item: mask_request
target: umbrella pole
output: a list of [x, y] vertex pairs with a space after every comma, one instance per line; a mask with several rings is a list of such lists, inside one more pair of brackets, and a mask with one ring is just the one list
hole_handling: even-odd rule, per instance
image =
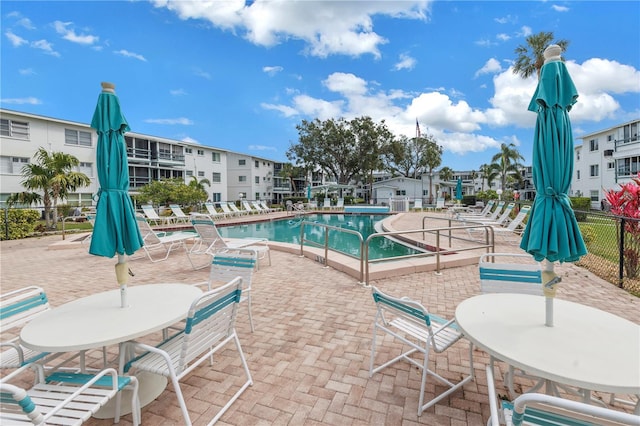
[[554, 271], [554, 263], [545, 259], [542, 273], [543, 289], [545, 297], [545, 325], [552, 328], [554, 325], [553, 311], [554, 307], [554, 299], [556, 292], [556, 284], [562, 280]]
[[123, 254], [118, 254], [118, 262], [115, 266], [117, 280], [120, 287], [121, 303], [121, 308], [128, 307], [127, 294], [128, 271], [128, 267]]

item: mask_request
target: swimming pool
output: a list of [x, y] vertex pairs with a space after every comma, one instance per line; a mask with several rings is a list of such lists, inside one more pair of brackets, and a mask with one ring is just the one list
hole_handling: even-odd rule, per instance
[[[301, 222], [305, 220], [305, 240], [310, 240], [323, 245], [325, 228], [314, 223], [333, 226], [356, 231], [360, 233], [365, 241], [369, 235], [375, 233], [375, 224], [389, 216], [386, 215], [310, 214], [300, 218], [293, 218], [239, 225], [219, 227], [219, 230], [223, 237], [236, 238], [260, 237], [275, 241], [300, 245]], [[419, 253], [422, 252], [386, 238], [375, 238], [369, 245], [369, 259], [383, 259]], [[359, 238], [355, 235], [334, 230], [329, 230], [329, 247], [333, 250], [359, 258], [361, 256]]]

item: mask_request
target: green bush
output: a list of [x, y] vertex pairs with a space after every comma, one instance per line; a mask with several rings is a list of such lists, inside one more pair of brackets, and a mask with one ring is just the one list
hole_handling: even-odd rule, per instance
[[[11, 209], [0, 211], [1, 216], [0, 221], [0, 240], [25, 238], [34, 232], [37, 223], [41, 216], [39, 212], [35, 210]], [[7, 221], [8, 223], [8, 239], [7, 236]]]
[[591, 201], [589, 197], [570, 197], [572, 207], [575, 212], [576, 220], [580, 222], [586, 221], [587, 217], [586, 212], [590, 211]]
[[462, 200], [462, 204], [465, 205], [470, 206], [474, 206], [476, 203], [476, 196], [474, 195], [464, 195]]
[[597, 234], [595, 230], [592, 226], [583, 224], [579, 224], [579, 226], [584, 242], [588, 245], [596, 239]]

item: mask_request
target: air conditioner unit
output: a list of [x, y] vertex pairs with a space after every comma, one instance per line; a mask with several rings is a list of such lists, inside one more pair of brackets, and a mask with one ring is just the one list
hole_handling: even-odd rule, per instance
[[606, 157], [610, 157], [612, 156], [614, 151], [613, 149], [608, 149], [610, 150], [605, 150], [604, 152], [604, 156]]

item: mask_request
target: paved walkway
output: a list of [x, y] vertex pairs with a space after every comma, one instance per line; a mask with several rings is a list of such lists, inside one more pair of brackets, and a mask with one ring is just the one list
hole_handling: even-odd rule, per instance
[[[486, 381], [483, 370], [489, 359], [482, 351], [473, 351], [477, 379], [417, 417], [419, 372], [401, 362], [369, 379], [368, 372], [374, 306], [368, 289], [360, 285], [355, 278], [298, 255], [272, 250], [273, 267], [264, 266], [256, 273], [253, 291], [253, 316], [256, 330], [251, 334], [245, 310], [240, 310], [237, 328], [255, 383], [247, 390], [222, 418], [219, 424], [242, 425], [367, 425], [371, 424], [484, 425], [489, 415]], [[53, 307], [93, 293], [116, 288], [113, 266], [117, 260], [88, 255], [86, 245], [64, 250], [47, 250], [61, 236], [0, 242], [0, 276], [2, 292], [33, 284], [44, 287]], [[419, 299], [435, 314], [452, 317], [459, 301], [479, 293], [477, 264], [443, 270], [441, 275], [424, 272], [382, 279], [372, 283], [392, 294]], [[611, 312], [640, 324], [640, 300], [571, 263], [556, 267], [563, 280], [557, 297], [578, 302]], [[233, 349], [218, 354], [213, 369], [205, 364], [194, 371], [182, 384], [194, 425], [206, 425], [221, 402], [220, 393], [232, 394], [235, 388], [229, 389], [228, 373], [240, 371]], [[130, 261], [130, 267], [135, 274], [129, 285], [165, 282], [194, 283], [207, 279], [208, 270], [193, 271], [185, 254], [174, 251], [166, 262], [153, 263], [143, 259]], [[180, 425], [183, 419], [170, 385], [158, 399], [143, 409], [143, 425]], [[441, 374], [456, 377], [469, 366], [468, 352], [464, 345], [458, 344], [444, 354], [435, 356], [435, 367]], [[418, 213], [405, 215], [402, 226], [411, 229], [422, 216]], [[90, 363], [99, 364], [101, 353], [90, 353]], [[89, 425], [109, 425], [112, 421], [91, 419]], [[383, 352], [395, 348], [389, 340], [385, 340]], [[129, 414], [121, 420], [120, 425], [132, 424]], [[117, 347], [109, 348], [110, 359], [115, 359]], [[431, 381], [427, 386], [428, 395], [435, 389]], [[615, 347], [610, 360], [615, 363]], [[498, 385], [498, 393], [507, 393]]]

